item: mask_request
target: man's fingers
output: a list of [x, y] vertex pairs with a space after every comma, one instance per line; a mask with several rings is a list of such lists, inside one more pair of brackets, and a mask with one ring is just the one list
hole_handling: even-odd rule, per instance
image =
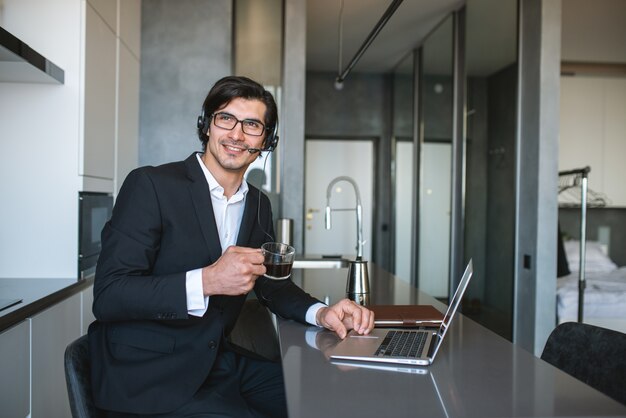
[[360, 334], [368, 334], [374, 327], [374, 313], [364, 307], [359, 305], [352, 301], [345, 299], [338, 304], [338, 307], [345, 313], [343, 323], [345, 324], [348, 322], [352, 324], [352, 328]]
[[352, 328], [360, 334], [368, 334], [374, 326], [374, 314], [366, 308], [359, 305], [352, 301], [347, 299], [343, 299], [333, 306], [320, 310], [321, 319], [320, 324], [325, 327], [336, 332], [343, 340], [347, 334], [347, 329]]
[[329, 329], [335, 331], [342, 340], [347, 334], [347, 330], [345, 326], [342, 321], [334, 310], [329, 309], [325, 312], [324, 319], [324, 326]]
[[345, 308], [345, 312], [349, 314], [352, 318], [352, 327], [358, 332], [360, 332], [362, 322], [362, 312], [359, 306], [357, 306], [354, 302], [350, 302]]
[[264, 260], [263, 256], [260, 249], [249, 248], [245, 247], [229, 246], [222, 256], [228, 259], [233, 259], [237, 260], [237, 264], [243, 264], [247, 263], [257, 265], [262, 265]]

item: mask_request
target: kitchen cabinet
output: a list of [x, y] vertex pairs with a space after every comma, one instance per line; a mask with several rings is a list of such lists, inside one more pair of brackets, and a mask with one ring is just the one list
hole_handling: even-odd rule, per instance
[[[141, 0], [119, 0], [119, 31], [118, 35], [124, 44], [133, 55], [138, 58], [141, 56]], [[105, 2], [110, 0], [101, 0]]]
[[64, 372], [64, 354], [66, 346], [81, 335], [81, 294], [77, 293], [72, 296], [31, 317], [32, 335], [32, 377], [31, 381], [32, 389], [32, 418], [66, 418], [71, 416]]
[[118, 101], [116, 160], [116, 167], [114, 193], [117, 193], [128, 173], [133, 169], [137, 167], [138, 161], [139, 104], [140, 63], [135, 54], [124, 43], [120, 42], [119, 52]]
[[[115, 30], [117, 22], [118, 0], [87, 0], [87, 2], [93, 9], [102, 19], [102, 21]], [[126, 0], [121, 0], [119, 1], [123, 2]]]
[[5, 417], [25, 417], [29, 415], [30, 395], [30, 325], [29, 320], [25, 320], [0, 334], [0, 370], [2, 370], [0, 377], [0, 416]]
[[[0, 0], [0, 25], [64, 70], [64, 84], [45, 84], [20, 82], [0, 83], [0, 124], [2, 131], [1, 173], [12, 180], [3, 185], [3, 201], [10, 202], [0, 208], [0, 278], [65, 278], [76, 276], [78, 256], [78, 192], [101, 192], [115, 194], [127, 173], [138, 165], [140, 48], [141, 42], [141, 0]], [[24, 170], [27, 164], [35, 164], [43, 170]], [[32, 254], [37, 254], [38, 262], [32, 263]], [[41, 216], [41, 207], [45, 207], [46, 216]]]
[[[85, 27], [84, 122], [84, 131], [82, 169], [80, 175], [109, 180], [109, 186], [111, 193], [114, 175], [115, 131], [116, 106], [116, 37], [114, 32], [88, 2], [86, 8]], [[99, 190], [85, 190], [89, 191], [101, 191]]]
[[0, 312], [0, 371], [0, 417], [21, 417], [40, 418], [71, 417], [67, 392], [64, 367], [64, 353], [67, 345], [85, 333], [88, 325], [93, 319], [91, 308], [93, 279], [89, 278], [78, 282], [71, 279], [0, 279], [0, 294], [11, 299], [19, 298], [23, 301]]
[[559, 154], [559, 171], [590, 166], [589, 189], [604, 194], [608, 199], [608, 207], [626, 207], [626, 188], [623, 184], [623, 180], [626, 176], [626, 167], [623, 163], [623, 159], [626, 154], [626, 78], [611, 77], [577, 76], [563, 76], [561, 80], [561, 104]]
[[128, 172], [137, 166], [138, 159], [140, 50], [140, 30], [141, 2], [137, 0], [122, 0], [118, 2], [107, 0], [89, 0], [86, 5], [85, 21], [84, 110], [84, 138], [82, 144], [82, 158], [79, 171], [83, 177], [82, 191], [109, 192], [116, 193]]

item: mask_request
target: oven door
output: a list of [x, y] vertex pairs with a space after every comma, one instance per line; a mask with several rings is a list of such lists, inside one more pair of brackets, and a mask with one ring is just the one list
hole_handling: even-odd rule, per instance
[[101, 232], [105, 224], [111, 218], [113, 203], [113, 197], [109, 194], [105, 193], [85, 192], [79, 192], [79, 244], [78, 267], [78, 277], [82, 279], [94, 273], [97, 261], [101, 248]]

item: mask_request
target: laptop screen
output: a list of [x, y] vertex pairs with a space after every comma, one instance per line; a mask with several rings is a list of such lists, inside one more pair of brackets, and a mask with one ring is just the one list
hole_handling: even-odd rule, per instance
[[459, 284], [451, 300], [442, 322], [437, 333], [437, 340], [435, 349], [432, 355], [433, 360], [438, 351], [444, 336], [460, 304], [473, 273], [473, 264], [471, 259], [470, 259]]

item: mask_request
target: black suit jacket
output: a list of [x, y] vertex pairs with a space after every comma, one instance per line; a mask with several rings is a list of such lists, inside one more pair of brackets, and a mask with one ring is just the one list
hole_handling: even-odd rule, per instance
[[[185, 282], [187, 271], [213, 264], [221, 255], [221, 247], [214, 217], [208, 184], [194, 153], [183, 161], [155, 167], [143, 167], [130, 172], [121, 189], [111, 218], [102, 231], [102, 249], [96, 270], [93, 311], [97, 320], [89, 327], [89, 336], [94, 400], [98, 407], [110, 410], [146, 414], [168, 412], [179, 407], [192, 397], [210, 372], [220, 345], [234, 326], [246, 296], [210, 296], [208, 309], [202, 318], [187, 315]], [[273, 281], [261, 276], [257, 279], [254, 290], [260, 300], [278, 315], [304, 322], [307, 309], [317, 301], [290, 281]], [[260, 218], [257, 222], [258, 189], [250, 185], [237, 242], [239, 246], [258, 247], [269, 239], [263, 230], [273, 235], [271, 208], [267, 197], [261, 193]]]

